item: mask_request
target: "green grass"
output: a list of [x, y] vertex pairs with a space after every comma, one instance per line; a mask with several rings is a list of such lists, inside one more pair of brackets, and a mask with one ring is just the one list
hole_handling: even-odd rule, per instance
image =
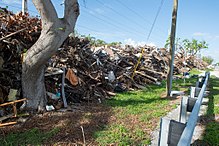
[[[158, 124], [160, 118], [168, 113], [171, 109], [176, 108], [176, 103], [171, 102], [171, 98], [161, 98], [161, 96], [164, 96], [166, 91], [166, 86], [164, 81], [161, 85], [151, 85], [143, 90], [128, 92], [119, 94], [114, 98], [106, 101], [105, 105], [112, 107], [114, 114], [114, 122], [102, 128], [102, 130], [95, 132], [94, 136], [99, 145], [103, 145], [114, 144], [123, 146], [124, 145], [149, 145], [151, 140], [150, 137], [150, 133]], [[173, 81], [173, 89], [176, 90], [184, 89], [184, 90], [188, 89], [188, 86], [194, 85], [197, 79], [195, 78], [193, 79], [185, 79], [185, 83], [183, 79]]]
[[[151, 132], [159, 123], [161, 117], [165, 115], [171, 110], [177, 106], [173, 99], [168, 98], [164, 98], [166, 88], [165, 81], [160, 85], [151, 85], [146, 88], [142, 90], [127, 92], [120, 94], [114, 98], [107, 100], [104, 104], [112, 109], [114, 114], [110, 117], [109, 124], [101, 127], [99, 131], [96, 131], [93, 135], [98, 145], [106, 145], [113, 144], [121, 146], [126, 145], [149, 145], [151, 140], [150, 137]], [[41, 145], [46, 142], [60, 130], [56, 128], [46, 132], [41, 130], [37, 128], [32, 129], [21, 133], [10, 133], [5, 136], [7, 137], [0, 137], [0, 145], [8, 146], [21, 145]], [[195, 85], [196, 79], [187, 79], [173, 80], [173, 90], [187, 90], [190, 85]], [[92, 113], [85, 114], [85, 118], [91, 118]]]
[[191, 76], [192, 75], [197, 75], [201, 73], [198, 69], [194, 68], [190, 71]]
[[0, 140], [0, 145], [3, 146], [16, 146], [35, 145], [42, 145], [42, 142], [50, 138], [57, 133], [58, 133], [59, 129], [57, 128], [55, 128], [47, 132], [43, 132], [41, 131], [37, 128], [33, 128], [33, 129], [26, 131], [22, 133], [11, 133], [9, 134], [4, 138], [1, 137]]
[[219, 116], [219, 79], [214, 77], [210, 79], [210, 93], [208, 97], [209, 99], [208, 108], [206, 116], [207, 120], [208, 118], [209, 120], [207, 123], [205, 132], [203, 140], [204, 140], [204, 142], [209, 144], [210, 145], [215, 146], [219, 145], [219, 121], [215, 121], [215, 116]]
[[214, 69], [208, 68], [204, 70], [207, 72], [214, 71]]

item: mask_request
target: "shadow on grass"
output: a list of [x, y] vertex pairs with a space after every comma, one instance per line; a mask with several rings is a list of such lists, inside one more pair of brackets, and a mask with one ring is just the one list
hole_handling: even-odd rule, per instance
[[202, 116], [201, 119], [201, 124], [205, 125], [206, 127], [203, 135], [203, 139], [202, 140], [198, 140], [194, 142], [193, 146], [217, 146], [219, 143], [219, 121], [217, 120], [216, 119], [216, 115], [218, 120], [219, 112], [219, 107], [216, 107], [216, 105], [219, 106], [219, 78], [212, 78], [211, 77], [210, 82], [208, 89], [210, 92], [209, 97], [208, 95], [209, 100], [208, 107], [206, 115]]
[[165, 93], [165, 88], [161, 86], [157, 86], [153, 85], [149, 88], [147, 88], [143, 90], [131, 92], [127, 92], [118, 94], [118, 97], [110, 99], [105, 102], [106, 104], [107, 105], [113, 107], [118, 107], [135, 106], [145, 104], [157, 103], [163, 101], [170, 100], [174, 100], [177, 98], [161, 98], [161, 94], [164, 93]]
[[112, 113], [109, 107], [103, 106], [99, 104], [95, 104], [93, 105], [75, 106], [76, 110], [75, 108], [73, 112], [51, 112], [39, 115], [36, 115], [32, 117], [22, 125], [12, 126], [0, 128], [0, 145], [8, 146], [17, 145], [84, 145], [83, 134], [85, 135], [86, 145], [97, 145], [93, 137], [94, 132], [100, 130], [107, 125], [110, 117], [111, 117]]
[[[166, 83], [165, 81], [160, 84], [162, 85], [152, 85], [148, 86], [143, 90], [131, 92], [126, 92], [118, 94], [118, 98], [113, 98], [106, 101], [106, 103], [108, 106], [115, 107], [124, 107], [132, 105], [134, 106], [143, 104], [147, 104], [160, 102], [170, 100], [175, 100], [178, 98], [174, 97], [165, 97], [161, 98], [166, 92]], [[182, 87], [185, 88], [186, 92], [189, 93], [189, 92], [187, 89], [193, 85], [194, 86], [197, 80], [197, 78], [192, 78], [188, 79], [185, 79], [185, 81], [184, 83], [184, 79], [174, 80], [173, 81], [173, 90], [177, 90], [182, 91]], [[124, 97], [126, 98], [123, 98]]]
[[161, 101], [170, 100], [174, 100], [177, 98], [150, 98], [148, 99], [130, 99], [124, 100], [116, 99], [112, 99], [106, 102], [106, 104], [112, 107], [124, 107], [132, 105], [133, 106], [144, 104], [149, 104], [154, 102], [156, 103]]

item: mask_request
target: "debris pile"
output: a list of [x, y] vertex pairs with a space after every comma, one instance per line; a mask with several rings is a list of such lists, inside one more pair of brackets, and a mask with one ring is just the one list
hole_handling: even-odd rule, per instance
[[[100, 101], [104, 98], [109, 98], [107, 97], [114, 94], [114, 92], [120, 92], [129, 90], [135, 88], [143, 88], [146, 84], [151, 83], [156, 83], [160, 81], [165, 78], [166, 71], [165, 70], [167, 62], [165, 61], [166, 57], [162, 57], [158, 50], [154, 48], [146, 46], [142, 48], [135, 48], [134, 50], [128, 46], [124, 48], [110, 48], [105, 46], [103, 47], [92, 47], [86, 39], [73, 38], [69, 37], [66, 41], [63, 46], [56, 55], [51, 58], [49, 62], [49, 69], [56, 68], [68, 68], [66, 76], [68, 84], [65, 87], [65, 91], [67, 95], [68, 93], [67, 99], [70, 99], [74, 101], [92, 101], [96, 100]], [[143, 48], [144, 52], [140, 53]], [[141, 59], [138, 58], [142, 55]]]
[[[59, 49], [58, 53], [49, 60], [47, 66], [47, 73], [51, 74], [55, 70], [63, 69], [66, 71], [64, 88], [67, 102], [96, 101], [100, 102], [105, 98], [115, 95], [115, 92], [121, 92], [138, 88], [144, 88], [149, 83], [157, 83], [166, 78], [169, 57], [170, 55], [166, 49], [147, 46], [135, 48], [131, 46], [120, 47], [122, 46], [112, 47], [105, 46], [97, 47], [92, 46], [86, 38], [69, 37]], [[0, 89], [0, 103], [8, 102], [8, 96], [11, 89], [17, 90], [17, 97], [21, 96], [21, 80], [22, 58], [23, 54], [34, 44], [40, 35], [41, 27], [41, 23], [40, 19], [33, 17], [29, 17], [28, 14], [22, 15], [21, 13], [17, 14], [13, 14], [5, 9], [0, 9]], [[177, 53], [175, 59], [175, 66], [174, 73], [177, 74], [182, 73], [182, 68], [187, 67], [191, 68], [196, 67], [204, 68], [205, 64], [198, 62], [195, 58], [189, 57], [185, 58], [183, 54]], [[53, 76], [46, 76], [46, 83], [47, 95], [53, 99], [60, 97], [60, 88], [62, 83], [60, 75], [57, 74]], [[58, 105], [58, 103], [51, 100], [52, 103]]]
[[38, 38], [40, 34], [41, 28], [41, 23], [39, 19], [33, 17], [29, 17], [28, 14], [23, 15], [20, 13], [15, 15], [6, 9], [2, 8], [0, 8], [0, 103], [3, 103], [8, 100], [8, 96], [11, 88], [12, 89], [17, 90], [17, 96], [21, 96], [21, 80], [22, 58], [22, 54], [26, 52], [34, 43]]

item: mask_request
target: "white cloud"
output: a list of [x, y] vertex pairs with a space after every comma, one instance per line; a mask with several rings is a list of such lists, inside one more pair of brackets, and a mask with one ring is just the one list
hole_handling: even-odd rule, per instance
[[91, 10], [88, 12], [92, 14], [94, 15], [97, 14], [103, 14], [104, 12], [105, 11], [99, 8], [95, 8], [97, 9]]
[[147, 43], [143, 41], [135, 41], [130, 38], [125, 40], [124, 39], [124, 44], [126, 44], [134, 46], [134, 47], [147, 45], [150, 46], [156, 46], [155, 43], [152, 42], [148, 43]]
[[197, 32], [193, 33], [193, 36], [208, 36], [210, 34], [200, 32]]
[[89, 10], [89, 13], [94, 15], [96, 13], [93, 11]]
[[205, 38], [207, 42], [209, 40], [214, 41], [212, 40], [217, 41], [219, 40], [219, 35], [217, 34], [213, 34], [200, 32], [196, 32], [192, 34], [192, 36], [199, 37], [205, 40]]
[[125, 34], [119, 33], [110, 33], [100, 32], [96, 32], [92, 31], [94, 32], [89, 32], [93, 35], [105, 37], [120, 37], [118, 36], [122, 37], [120, 36], [125, 36]]
[[96, 12], [100, 14], [103, 14], [104, 12], [105, 11], [99, 8], [96, 8], [95, 11]]

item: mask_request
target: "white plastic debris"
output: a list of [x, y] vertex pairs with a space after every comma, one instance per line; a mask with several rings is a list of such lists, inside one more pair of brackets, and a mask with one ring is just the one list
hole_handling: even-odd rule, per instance
[[54, 106], [52, 105], [46, 105], [46, 110], [49, 111], [55, 110]]
[[108, 75], [108, 79], [111, 83], [112, 82], [115, 80], [115, 76], [113, 71], [109, 71]]

